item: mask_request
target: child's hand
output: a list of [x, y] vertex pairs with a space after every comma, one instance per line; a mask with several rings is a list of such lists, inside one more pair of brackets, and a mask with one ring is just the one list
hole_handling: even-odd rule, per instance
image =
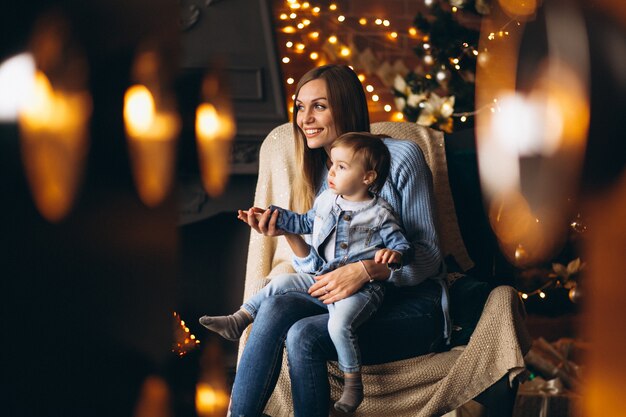
[[258, 233], [271, 237], [276, 236], [285, 235], [284, 231], [276, 227], [279, 212], [276, 208], [273, 212], [272, 210], [253, 207], [247, 210], [238, 210], [237, 218], [247, 224]]
[[266, 210], [261, 208], [255, 207], [253, 207], [247, 210], [238, 210], [237, 219], [241, 220], [251, 226], [253, 226], [248, 222], [249, 217], [248, 217], [250, 212], [252, 212], [257, 221], [259, 220], [262, 215]]
[[374, 259], [376, 263], [385, 264], [401, 264], [402, 256], [400, 252], [385, 248], [377, 251]]

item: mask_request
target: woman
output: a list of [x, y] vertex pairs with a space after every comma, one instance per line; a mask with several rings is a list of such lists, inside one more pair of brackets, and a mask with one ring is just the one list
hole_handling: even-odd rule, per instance
[[[365, 270], [360, 263], [348, 264], [319, 277], [308, 293], [326, 303], [339, 301], [356, 292], [372, 278], [387, 283], [387, 298], [378, 314], [358, 332], [364, 364], [389, 362], [423, 354], [433, 349], [442, 336], [442, 279], [444, 269], [435, 229], [431, 177], [420, 148], [412, 142], [385, 138], [392, 160], [389, 177], [380, 195], [390, 203], [402, 221], [408, 238], [415, 248], [413, 262], [392, 273], [386, 266], [364, 260]], [[328, 318], [327, 311], [304, 297], [293, 294], [269, 297], [259, 311], [239, 363], [232, 393], [230, 416], [260, 416], [279, 376], [284, 340], [287, 350], [295, 416], [327, 416], [331, 407], [326, 362], [338, 358], [327, 328]], [[316, 195], [325, 189], [329, 163], [328, 150], [337, 137], [346, 132], [369, 131], [369, 117], [363, 88], [356, 74], [347, 66], [329, 65], [313, 69], [303, 76], [296, 88], [293, 123], [298, 162], [302, 175], [296, 175], [292, 192], [296, 211], [308, 210]], [[276, 236], [281, 232], [276, 228], [277, 212], [267, 212], [257, 220], [250, 209], [247, 222], [258, 232], [268, 236]]]

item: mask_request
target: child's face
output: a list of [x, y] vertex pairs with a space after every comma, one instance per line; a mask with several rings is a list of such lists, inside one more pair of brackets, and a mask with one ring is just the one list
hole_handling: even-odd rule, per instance
[[351, 149], [343, 147], [333, 147], [330, 155], [332, 163], [328, 176], [328, 185], [331, 190], [347, 199], [354, 198], [365, 198], [368, 194], [368, 189], [375, 177], [374, 171], [366, 171], [364, 164], [361, 158], [355, 155]]

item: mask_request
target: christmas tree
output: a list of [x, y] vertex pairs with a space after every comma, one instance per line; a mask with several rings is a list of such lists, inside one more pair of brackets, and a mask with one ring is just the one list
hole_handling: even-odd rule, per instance
[[426, 13], [418, 13], [414, 22], [420, 36], [414, 51], [420, 62], [414, 70], [396, 76], [393, 88], [396, 107], [403, 113], [405, 120], [449, 132], [459, 128], [467, 128], [473, 126], [474, 104], [474, 87], [476, 64], [480, 54], [478, 48], [480, 20], [490, 12], [489, 7], [485, 0], [426, 0], [426, 5], [430, 7]]

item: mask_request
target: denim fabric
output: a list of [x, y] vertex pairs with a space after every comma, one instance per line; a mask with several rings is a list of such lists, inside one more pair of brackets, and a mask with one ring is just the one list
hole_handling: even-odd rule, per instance
[[243, 304], [242, 308], [249, 312], [255, 319], [262, 304], [269, 296], [284, 295], [291, 292], [296, 292], [308, 297], [315, 303], [329, 311], [328, 331], [335, 345], [337, 352], [340, 369], [345, 372], [355, 372], [360, 370], [360, 354], [356, 329], [375, 313], [383, 301], [385, 285], [378, 282], [366, 283], [357, 293], [335, 303], [328, 305], [308, 294], [307, 289], [316, 282], [313, 275], [301, 273], [277, 275], [260, 291]]
[[[373, 259], [377, 249], [386, 248], [398, 251], [403, 254], [403, 263], [408, 262], [413, 253], [413, 248], [404, 235], [402, 228], [394, 213], [393, 208], [383, 199], [377, 196], [363, 209], [355, 211], [344, 211], [336, 203], [338, 195], [327, 189], [316, 198], [313, 208], [308, 213], [300, 214], [275, 206], [269, 208], [279, 210], [277, 226], [281, 229], [293, 234], [311, 235], [309, 241], [311, 248], [309, 255], [303, 258], [294, 257], [294, 267], [296, 271], [319, 275], [359, 260]], [[336, 231], [335, 246], [335, 257], [326, 261], [319, 255], [321, 248], [333, 231]]]
[[[302, 293], [291, 292], [284, 295], [271, 296], [264, 301], [259, 309], [249, 338], [238, 366], [231, 399], [231, 417], [260, 417], [276, 383], [281, 365], [284, 340], [288, 355], [295, 417], [325, 417], [329, 416], [330, 392], [327, 369], [327, 360], [337, 360], [338, 356], [328, 330], [329, 316], [326, 309]], [[388, 287], [384, 302], [375, 315], [357, 330], [363, 365], [378, 364], [405, 359], [433, 351], [442, 338], [441, 290], [436, 281], [427, 281], [418, 286], [400, 288]]]

